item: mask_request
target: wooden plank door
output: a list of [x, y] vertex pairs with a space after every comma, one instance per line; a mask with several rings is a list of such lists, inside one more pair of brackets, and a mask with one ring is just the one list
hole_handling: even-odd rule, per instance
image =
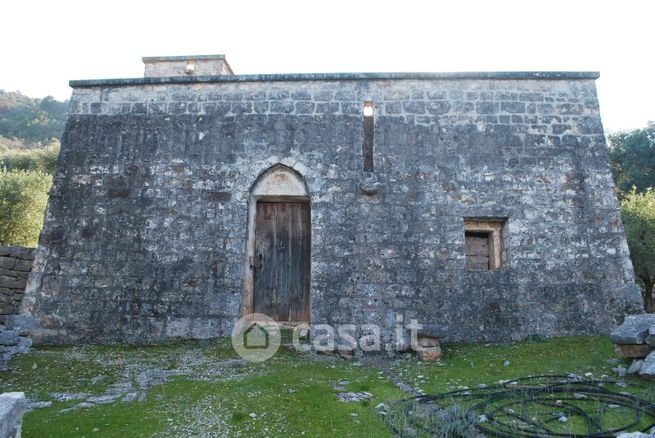
[[289, 321], [294, 322], [309, 321], [310, 261], [310, 207], [308, 202], [257, 202], [255, 229], [254, 291], [253, 298], [253, 309], [255, 313], [263, 313], [278, 321]]

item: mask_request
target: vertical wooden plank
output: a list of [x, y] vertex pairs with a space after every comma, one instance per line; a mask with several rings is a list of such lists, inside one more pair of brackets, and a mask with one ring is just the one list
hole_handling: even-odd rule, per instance
[[270, 203], [257, 203], [255, 234], [255, 248], [253, 298], [253, 311], [256, 313], [262, 313], [274, 317], [271, 313], [272, 310], [271, 301], [274, 295], [274, 286], [276, 282], [275, 261], [275, 221], [276, 217], [275, 210], [275, 205]]
[[309, 321], [309, 286], [311, 262], [310, 249], [310, 238], [311, 234], [310, 225], [310, 209], [308, 203], [294, 203], [290, 223], [291, 227], [290, 234], [292, 240], [290, 256], [292, 276], [294, 280], [291, 285], [291, 292], [289, 304], [290, 309], [289, 314], [290, 321]]
[[290, 243], [289, 234], [289, 218], [290, 212], [289, 203], [284, 203], [280, 202], [275, 204], [276, 208], [276, 224], [275, 228], [276, 234], [275, 249], [276, 259], [275, 268], [277, 281], [274, 287], [275, 295], [272, 304], [275, 308], [278, 321], [287, 321], [289, 316], [288, 309], [290, 283], [292, 282], [292, 277], [290, 277], [289, 260], [288, 256]]

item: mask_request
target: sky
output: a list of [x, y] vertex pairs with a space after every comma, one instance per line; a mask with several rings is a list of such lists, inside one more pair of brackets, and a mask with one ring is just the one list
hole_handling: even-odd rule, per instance
[[229, 1], [65, 0], [11, 0], [1, 3], [0, 50], [0, 90], [19, 91], [35, 98], [50, 95], [62, 100], [70, 97], [69, 79], [143, 77], [142, 56], [225, 54], [235, 73], [372, 72], [523, 71], [601, 71], [597, 82], [601, 114], [606, 131], [642, 128], [655, 119], [654, 34], [655, 0], [590, 1], [584, 0], [513, 1], [439, 0], [426, 1], [408, 0], [383, 1], [349, 0], [312, 1], [270, 0]]

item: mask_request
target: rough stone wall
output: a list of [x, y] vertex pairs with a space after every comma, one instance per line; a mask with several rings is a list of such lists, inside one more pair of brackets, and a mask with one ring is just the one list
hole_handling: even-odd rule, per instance
[[20, 309], [24, 294], [28, 276], [31, 270], [35, 252], [35, 248], [11, 247], [0, 247], [0, 323], [4, 323], [7, 316], [18, 313]]
[[[24, 310], [33, 313], [41, 328], [34, 335], [39, 342], [107, 341], [149, 341], [171, 336], [204, 337], [229, 334], [243, 302], [249, 191], [259, 174], [280, 162], [298, 171], [305, 179], [311, 195], [312, 239], [311, 322], [380, 324], [388, 341], [397, 316], [444, 328], [450, 341], [502, 341], [532, 335], [608, 333], [627, 311], [636, 311], [640, 302], [617, 205], [593, 78], [552, 79], [497, 77], [416, 79], [274, 80], [270, 77], [207, 81], [133, 81], [75, 84], [62, 150]], [[508, 261], [503, 269], [487, 271], [465, 270], [463, 219], [467, 217], [507, 218]], [[380, 184], [378, 194], [363, 194], [359, 186], [371, 176], [362, 172], [363, 101], [375, 102], [374, 176]]]

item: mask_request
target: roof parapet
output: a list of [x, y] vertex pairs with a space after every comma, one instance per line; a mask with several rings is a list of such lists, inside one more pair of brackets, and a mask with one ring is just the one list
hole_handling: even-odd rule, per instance
[[229, 75], [234, 74], [224, 55], [220, 54], [218, 55], [200, 55], [178, 56], [143, 57], [142, 60], [145, 66], [144, 73], [144, 77], [169, 77], [200, 76]]

